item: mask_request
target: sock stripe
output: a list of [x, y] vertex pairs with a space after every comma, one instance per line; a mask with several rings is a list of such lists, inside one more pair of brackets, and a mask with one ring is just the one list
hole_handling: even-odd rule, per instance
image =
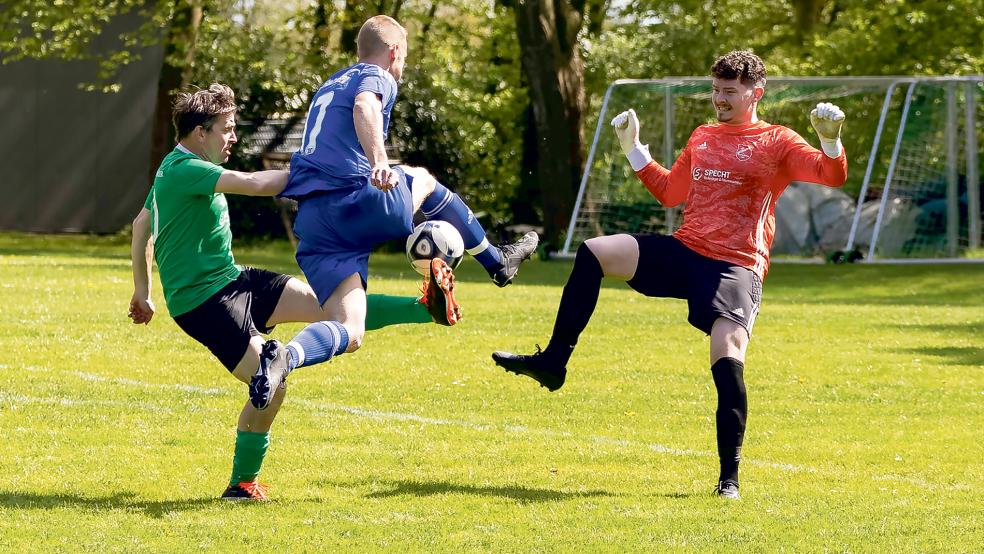
[[444, 198], [433, 208], [429, 210], [422, 210], [425, 216], [429, 219], [435, 215], [449, 205], [453, 199], [455, 195], [446, 189], [443, 189], [448, 192], [446, 193]]
[[332, 336], [332, 350], [331, 355], [333, 356], [337, 353], [337, 349], [340, 344], [341, 338], [341, 334], [338, 326], [341, 325], [334, 321], [327, 321], [322, 323], [329, 328]]
[[288, 342], [287, 348], [293, 350], [296, 356], [295, 367], [298, 367], [303, 365], [305, 358], [305, 352], [303, 346], [299, 343], [295, 341]]
[[473, 256], [477, 255], [489, 248], [490, 244], [487, 239], [488, 238], [483, 238], [481, 242], [476, 246], [472, 248], [466, 249], [467, 253]]

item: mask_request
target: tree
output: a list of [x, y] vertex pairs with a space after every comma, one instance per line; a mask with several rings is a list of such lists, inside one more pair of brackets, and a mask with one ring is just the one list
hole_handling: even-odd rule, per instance
[[204, 12], [201, 2], [177, 0], [172, 5], [173, 11], [169, 18], [169, 24], [163, 46], [164, 50], [163, 62], [158, 82], [155, 109], [152, 124], [148, 183], [152, 183], [161, 162], [175, 142], [175, 130], [172, 123], [171, 110], [171, 100], [173, 92], [187, 86], [193, 59], [195, 55], [198, 32]]
[[[513, 8], [522, 56], [522, 65], [527, 82], [534, 128], [535, 147], [527, 149], [528, 156], [535, 158], [534, 179], [539, 183], [543, 205], [543, 221], [546, 241], [556, 247], [568, 223], [585, 158], [583, 120], [586, 103], [580, 36], [591, 8], [600, 3], [577, 0], [514, 0], [503, 3]], [[604, 15], [604, 2], [599, 11]]]

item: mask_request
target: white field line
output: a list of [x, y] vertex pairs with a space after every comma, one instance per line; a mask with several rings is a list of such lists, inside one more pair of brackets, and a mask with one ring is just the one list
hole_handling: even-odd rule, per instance
[[158, 384], [150, 383], [124, 378], [109, 378], [94, 374], [79, 371], [70, 372], [87, 381], [100, 382], [106, 382], [134, 386], [144, 388], [151, 388], [170, 389], [209, 396], [216, 396], [223, 393], [223, 389], [213, 388], [206, 388], [180, 384]]
[[[326, 412], [341, 412], [382, 421], [396, 421], [466, 428], [477, 431], [504, 431], [512, 434], [540, 436], [544, 437], [587, 440], [598, 444], [631, 448], [645, 448], [657, 453], [683, 457], [716, 457], [717, 453], [688, 449], [677, 449], [654, 443], [648, 443], [597, 435], [583, 436], [568, 432], [531, 428], [526, 426], [508, 425], [500, 426], [478, 423], [462, 420], [432, 418], [409, 413], [379, 411], [371, 409], [357, 408], [303, 399], [292, 398], [290, 403]], [[815, 468], [766, 461], [743, 459], [742, 463], [786, 471], [816, 473]]]
[[[478, 431], [501, 431], [519, 435], [533, 435], [545, 437], [586, 440], [600, 444], [631, 448], [643, 448], [661, 454], [682, 457], [715, 457], [716, 452], [673, 448], [658, 444], [598, 435], [583, 436], [568, 432], [540, 429], [519, 425], [497, 425], [478, 423], [465, 420], [427, 417], [411, 413], [393, 412], [346, 406], [300, 398], [291, 398], [290, 404], [305, 407], [314, 411], [341, 413], [382, 421], [398, 421], [440, 426], [452, 426]], [[149, 411], [171, 413], [168, 409], [158, 405], [140, 402], [125, 402], [106, 400], [78, 400], [54, 397], [24, 397], [0, 392], [0, 405], [17, 401], [75, 406], [98, 405], [129, 407], [139, 406]], [[228, 394], [227, 390], [176, 384], [157, 384], [122, 378], [110, 378], [83, 372], [73, 372], [76, 376], [89, 381], [111, 383], [143, 388], [163, 388], [210, 396]], [[937, 489], [956, 490], [970, 488], [965, 484], [944, 485], [929, 482], [921, 478], [891, 474], [866, 474], [873, 481], [901, 481], [929, 490]], [[819, 468], [745, 458], [743, 464], [795, 473], [823, 473]], [[836, 478], [844, 478], [844, 473], [837, 473]]]
[[[393, 412], [347, 406], [294, 397], [287, 401], [296, 406], [303, 406], [314, 411], [337, 412], [380, 421], [393, 421], [417, 423], [429, 425], [458, 427], [478, 431], [500, 431], [520, 435], [534, 435], [544, 437], [587, 440], [598, 444], [630, 448], [644, 448], [660, 454], [683, 457], [711, 457], [717, 454], [707, 451], [673, 448], [659, 444], [595, 435], [585, 437], [568, 432], [540, 429], [519, 425], [508, 425], [500, 426], [480, 423], [464, 420], [427, 417], [411, 413]], [[219, 395], [226, 391], [215, 388], [207, 388], [177, 384], [158, 384], [123, 378], [110, 378], [75, 370], [73, 374], [87, 381], [111, 383], [143, 388], [173, 389], [191, 393], [213, 396]], [[814, 468], [750, 459], [745, 459], [743, 463], [791, 472], [817, 472]]]
[[55, 405], [69, 407], [81, 407], [104, 406], [131, 410], [136, 407], [152, 413], [172, 413], [169, 409], [152, 403], [127, 401], [78, 399], [61, 397], [43, 397], [27, 396], [0, 392], [0, 406], [15, 406], [19, 404], [34, 404]]

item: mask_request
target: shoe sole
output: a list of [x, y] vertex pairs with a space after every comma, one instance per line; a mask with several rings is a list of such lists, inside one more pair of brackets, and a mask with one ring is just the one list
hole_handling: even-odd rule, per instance
[[[271, 387], [271, 381], [269, 371], [269, 365], [276, 357], [276, 355], [268, 352], [265, 344], [261, 351], [258, 370], [251, 379], [249, 387], [249, 396], [251, 405], [258, 411], [262, 411], [268, 408], [275, 395], [275, 387]], [[258, 399], [254, 397], [263, 395], [266, 396], [266, 401], [262, 403], [262, 397]], [[266, 390], [266, 394], [259, 392], [261, 385]]]
[[431, 263], [432, 279], [444, 296], [445, 314], [448, 325], [452, 326], [459, 322], [461, 318], [461, 313], [460, 306], [457, 302], [454, 293], [454, 277], [452, 269], [444, 262], [439, 259], [434, 259]]

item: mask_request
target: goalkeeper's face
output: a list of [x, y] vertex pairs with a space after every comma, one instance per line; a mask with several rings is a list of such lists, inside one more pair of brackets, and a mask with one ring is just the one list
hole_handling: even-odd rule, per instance
[[718, 121], [729, 124], [740, 125], [756, 121], [756, 105], [764, 92], [764, 88], [753, 84], [747, 85], [736, 79], [728, 79], [712, 78], [712, 102]]

